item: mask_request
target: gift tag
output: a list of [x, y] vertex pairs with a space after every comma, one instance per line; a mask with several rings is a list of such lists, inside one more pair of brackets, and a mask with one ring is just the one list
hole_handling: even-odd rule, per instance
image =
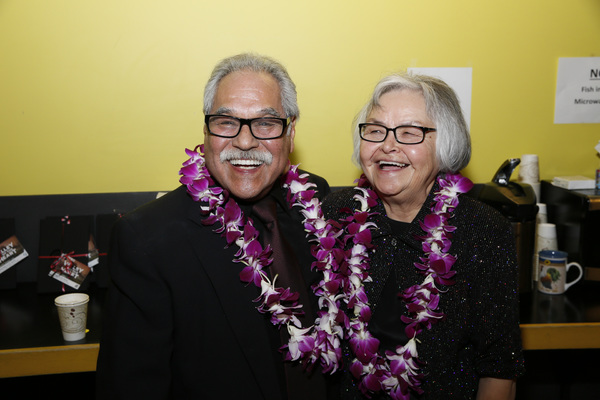
[[13, 267], [24, 259], [29, 255], [25, 248], [17, 238], [14, 218], [0, 218], [0, 289], [14, 289], [17, 285], [17, 267]]
[[29, 255], [19, 241], [17, 237], [13, 235], [7, 239], [0, 243], [0, 274], [6, 271], [13, 266], [25, 258]]
[[56, 261], [52, 263], [48, 276], [49, 276], [77, 290], [78, 290], [90, 271], [90, 267], [72, 257], [68, 254], [62, 254]]
[[94, 272], [94, 266], [98, 265], [99, 261], [99, 252], [96, 246], [93, 235], [90, 235], [90, 237], [88, 243], [88, 261], [87, 266], [91, 268], [92, 272]]

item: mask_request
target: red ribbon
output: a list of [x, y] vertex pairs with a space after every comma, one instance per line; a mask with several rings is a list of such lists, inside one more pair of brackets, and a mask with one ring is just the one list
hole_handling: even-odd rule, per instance
[[[82, 257], [89, 257], [90, 253], [78, 254], [74, 254], [73, 255], [74, 251], [72, 251], [68, 253], [63, 253], [59, 256], [40, 256], [37, 258], [42, 259], [59, 259], [63, 257], [68, 256], [73, 258]], [[98, 253], [99, 256], [105, 256], [108, 254], [106, 253]]]

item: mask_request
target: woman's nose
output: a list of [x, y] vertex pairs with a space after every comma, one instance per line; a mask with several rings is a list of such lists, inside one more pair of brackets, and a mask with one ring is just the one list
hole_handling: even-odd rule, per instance
[[395, 150], [398, 149], [401, 144], [396, 140], [395, 135], [393, 131], [389, 131], [385, 139], [382, 144], [382, 147], [385, 152], [390, 152]]

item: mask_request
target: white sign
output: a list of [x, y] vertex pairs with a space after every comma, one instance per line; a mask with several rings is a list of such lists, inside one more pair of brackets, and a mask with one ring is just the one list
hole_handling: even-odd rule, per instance
[[408, 71], [420, 74], [432, 76], [441, 79], [451, 87], [456, 93], [459, 99], [460, 103], [466, 123], [470, 128], [471, 110], [472, 86], [472, 68], [418, 68], [408, 68]]
[[557, 78], [557, 83], [554, 120], [554, 124], [569, 123], [600, 123], [600, 57], [581, 57], [579, 58], [559, 58]]

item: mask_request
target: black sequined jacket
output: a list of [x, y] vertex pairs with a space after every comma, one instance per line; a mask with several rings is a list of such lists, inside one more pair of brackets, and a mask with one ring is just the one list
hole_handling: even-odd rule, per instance
[[[421, 369], [426, 375], [422, 387], [425, 392], [419, 399], [466, 399], [475, 398], [480, 377], [515, 379], [524, 373], [523, 357], [518, 319], [518, 273], [514, 235], [511, 225], [498, 211], [466, 195], [462, 195], [450, 224], [457, 227], [453, 235], [450, 253], [458, 257], [453, 269], [457, 272], [454, 285], [441, 287], [445, 292], [440, 295], [439, 308], [447, 317], [418, 335], [418, 358], [426, 364]], [[421, 241], [414, 237], [425, 234], [419, 224], [430, 211], [435, 191], [440, 188], [436, 182], [417, 216], [404, 233], [393, 233], [390, 221], [380, 200], [373, 211], [379, 213], [372, 218], [378, 227], [373, 233], [374, 251], [371, 255], [371, 275], [373, 282], [365, 284], [375, 320], [381, 304], [384, 286], [388, 280], [395, 280], [399, 291], [422, 282], [423, 277], [413, 265], [423, 256]], [[327, 218], [337, 219], [347, 216], [339, 211], [345, 207], [353, 210], [358, 206], [353, 199], [355, 191], [352, 187], [331, 193], [325, 200], [322, 208]], [[362, 398], [352, 380], [346, 378], [343, 399]], [[401, 301], [395, 297], [386, 301]], [[346, 363], [350, 360], [346, 354]]]

